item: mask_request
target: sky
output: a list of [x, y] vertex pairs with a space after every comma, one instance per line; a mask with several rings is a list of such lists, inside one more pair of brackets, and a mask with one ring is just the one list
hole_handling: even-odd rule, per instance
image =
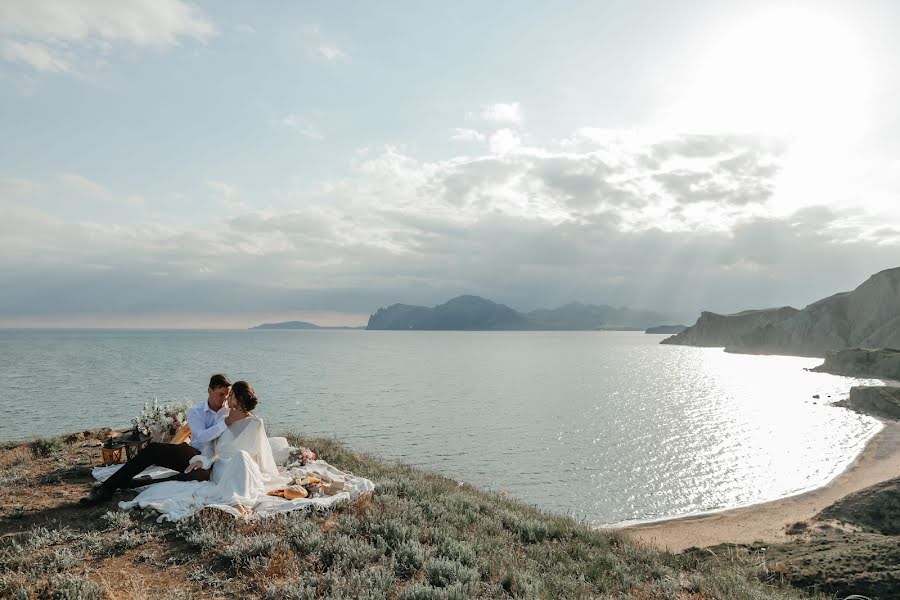
[[377, 308], [395, 303], [435, 305], [461, 294], [477, 294], [522, 310], [580, 302], [654, 309], [691, 323], [703, 309], [724, 312], [784, 305], [800, 306], [858, 285], [875, 272], [900, 265], [900, 67], [900, 6], [895, 2], [584, 1], [580, 2], [329, 3], [155, 0], [4, 0], [0, 5], [0, 327], [246, 327], [265, 321], [300, 319], [327, 325], [362, 325]]

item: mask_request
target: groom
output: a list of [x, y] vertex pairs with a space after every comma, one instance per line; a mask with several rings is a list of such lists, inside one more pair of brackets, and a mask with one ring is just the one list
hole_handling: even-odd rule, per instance
[[[79, 501], [84, 504], [95, 504], [109, 499], [117, 489], [138, 487], [152, 483], [175, 480], [184, 481], [204, 481], [210, 478], [211, 470], [197, 469], [185, 473], [191, 458], [201, 453], [206, 444], [213, 443], [230, 424], [229, 411], [226, 400], [232, 384], [224, 374], [216, 374], [211, 377], [208, 388], [208, 398], [205, 403], [192, 406], [187, 410], [187, 421], [191, 431], [189, 444], [150, 443], [133, 458], [127, 462], [104, 482]], [[180, 473], [167, 478], [151, 480], [133, 478], [151, 465], [169, 468]]]

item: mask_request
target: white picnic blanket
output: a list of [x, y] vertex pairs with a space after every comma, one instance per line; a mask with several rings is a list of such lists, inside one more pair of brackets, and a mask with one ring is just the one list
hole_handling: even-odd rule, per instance
[[[137, 489], [142, 490], [137, 501], [119, 503], [120, 508], [127, 509], [137, 506], [154, 509], [161, 513], [158, 521], [175, 521], [186, 518], [207, 507], [213, 507], [245, 519], [255, 519], [295, 510], [326, 510], [342, 502], [355, 500], [362, 494], [373, 491], [376, 487], [372, 481], [338, 469], [323, 460], [316, 460], [304, 466], [295, 465], [290, 467], [279, 464], [279, 475], [298, 479], [307, 476], [343, 483], [343, 491], [331, 496], [321, 496], [290, 500], [274, 496], [262, 496], [252, 508], [252, 513], [248, 515], [242, 513], [235, 507], [223, 504], [207, 504], [190, 500], [207, 497], [208, 486], [215, 486], [213, 482], [191, 482], [173, 481], [147, 485]], [[122, 466], [120, 464], [93, 468], [92, 475], [99, 481], [104, 481]], [[157, 480], [177, 473], [161, 467], [150, 467], [141, 474]], [[293, 447], [281, 448], [277, 438], [270, 438], [276, 458], [286, 459]], [[271, 491], [285, 486], [273, 485]], [[275, 447], [285, 451], [275, 453]]]

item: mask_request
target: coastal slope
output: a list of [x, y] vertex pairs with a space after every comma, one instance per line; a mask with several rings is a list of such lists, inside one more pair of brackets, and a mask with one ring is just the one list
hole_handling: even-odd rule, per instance
[[726, 315], [704, 312], [696, 324], [680, 334], [666, 339], [661, 343], [701, 346], [724, 346], [728, 352], [774, 354], [822, 357], [829, 351], [837, 351], [855, 347], [871, 348], [900, 347], [900, 267], [877, 272], [851, 292], [838, 293], [813, 303], [800, 310], [789, 308], [771, 309]]
[[[146, 511], [120, 511], [114, 499], [94, 507], [81, 507], [76, 502], [91, 485], [90, 473], [99, 456], [99, 445], [112, 431], [0, 444], [0, 465], [5, 480], [0, 493], [0, 598], [303, 598], [438, 599], [469, 598], [653, 598], [798, 600], [813, 597], [780, 582], [769, 581], [767, 566], [743, 560], [708, 566], [629, 541], [619, 533], [594, 529], [569, 517], [548, 514], [509, 498], [401, 464], [351, 452], [328, 440], [288, 437], [292, 444], [311, 448], [331, 464], [374, 480], [376, 492], [328, 511], [296, 512], [248, 523], [211, 508], [175, 525], [160, 523]], [[132, 497], [133, 491], [122, 491], [120, 498]]]

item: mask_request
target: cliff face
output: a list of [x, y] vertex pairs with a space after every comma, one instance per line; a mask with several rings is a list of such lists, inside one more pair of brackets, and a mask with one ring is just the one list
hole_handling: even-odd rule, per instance
[[788, 308], [765, 311], [750, 311], [727, 316], [704, 313], [695, 325], [681, 334], [663, 341], [665, 343], [704, 346], [726, 346], [726, 350], [734, 352], [823, 356], [826, 352], [855, 347], [900, 347], [900, 267], [876, 273], [852, 292], [839, 293], [811, 304], [800, 311]]
[[752, 310], [730, 315], [722, 315], [712, 312], [704, 311], [694, 326], [689, 327], [680, 333], [664, 340], [660, 343], [668, 344], [710, 347], [724, 347], [736, 343], [744, 336], [756, 330], [784, 320], [798, 313], [797, 309], [790, 307], [784, 307], [775, 309]]
[[850, 391], [849, 398], [835, 403], [835, 405], [846, 407], [858, 412], [878, 417], [883, 419], [900, 420], [900, 387], [882, 386], [853, 386]]
[[809, 370], [817, 372], [822, 372], [855, 377], [872, 377], [900, 381], [900, 350], [889, 348], [874, 350], [853, 348], [835, 352], [830, 352], [826, 354], [824, 363]]

